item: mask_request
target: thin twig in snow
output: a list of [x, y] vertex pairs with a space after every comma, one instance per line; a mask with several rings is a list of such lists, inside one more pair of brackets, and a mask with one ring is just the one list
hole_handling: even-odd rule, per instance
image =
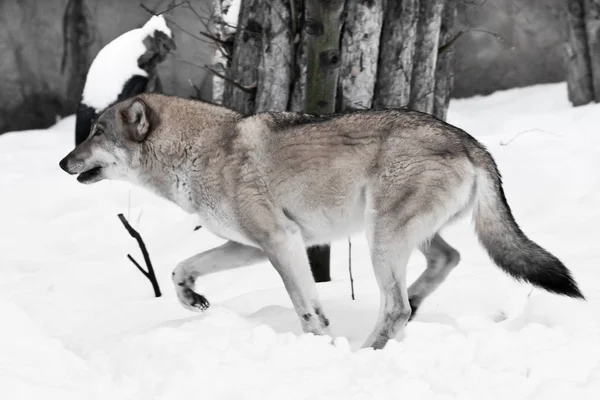
[[351, 296], [352, 300], [355, 300], [354, 285], [353, 277], [352, 272], [352, 259], [351, 254], [352, 256], [351, 249], [351, 238], [348, 238], [348, 245], [349, 243], [348, 251], [348, 255], [349, 261], [348, 259], [349, 268], [349, 272], [351, 288]]
[[519, 132], [512, 137], [512, 138], [507, 141], [500, 141], [499, 145], [504, 146], [506, 146], [523, 134], [537, 131], [538, 132], [546, 133], [557, 137], [561, 137], [563, 136], [552, 132], [546, 131], [540, 129], [534, 128], [535, 129], [531, 129]]
[[160, 297], [161, 293], [157, 279], [145, 244], [141, 236], [129, 223], [121, 212], [118, 217], [130, 235], [137, 241], [142, 253], [147, 267], [147, 271], [143, 270], [137, 261], [128, 253], [127, 257], [143, 274], [151, 283], [154, 291], [155, 297]]

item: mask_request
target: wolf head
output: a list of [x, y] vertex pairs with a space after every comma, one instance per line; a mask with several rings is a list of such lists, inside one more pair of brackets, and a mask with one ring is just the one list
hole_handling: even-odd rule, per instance
[[156, 116], [141, 97], [136, 97], [116, 104], [103, 112], [93, 125], [87, 139], [80, 144], [64, 158], [60, 161], [59, 166], [68, 173], [73, 175], [78, 174], [77, 180], [82, 183], [91, 184], [106, 179], [120, 180], [130, 177], [139, 166], [140, 154], [143, 142], [156, 122]]

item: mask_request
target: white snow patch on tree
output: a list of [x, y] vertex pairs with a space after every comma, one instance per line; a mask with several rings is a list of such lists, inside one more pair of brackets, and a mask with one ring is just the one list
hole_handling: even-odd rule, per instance
[[83, 103], [98, 110], [103, 110], [116, 100], [124, 85], [134, 75], [148, 76], [146, 72], [138, 66], [138, 60], [147, 50], [143, 42], [147, 36], [152, 36], [155, 31], [160, 31], [172, 38], [172, 33], [162, 15], [151, 17], [146, 24], [140, 28], [126, 32], [112, 41], [102, 48], [92, 63], [88, 72], [82, 98]]
[[[212, 35], [217, 39], [225, 42], [235, 34], [240, 12], [241, 0], [213, 0]], [[214, 50], [211, 63], [214, 70], [226, 76], [228, 60], [222, 48], [217, 44], [217, 48]], [[225, 84], [224, 80], [214, 74], [212, 85], [212, 100], [217, 104], [222, 104], [223, 100]]]
[[230, 5], [226, 12], [224, 14], [223, 18], [224, 22], [232, 27], [238, 26], [237, 25], [240, 11], [241, 1], [242, 0], [232, 0]]

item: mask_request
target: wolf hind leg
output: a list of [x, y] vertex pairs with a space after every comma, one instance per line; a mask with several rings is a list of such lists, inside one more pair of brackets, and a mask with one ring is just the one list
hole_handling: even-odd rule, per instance
[[407, 287], [406, 270], [408, 261], [413, 250], [421, 243], [436, 232], [435, 219], [430, 215], [419, 215], [418, 210], [411, 211], [410, 207], [398, 207], [386, 212], [376, 211], [367, 216], [366, 233], [373, 267], [380, 292], [380, 307], [378, 319], [374, 328], [363, 346], [381, 349], [404, 328], [409, 319], [411, 312]]
[[[407, 286], [406, 271], [408, 261], [413, 250], [434, 236], [439, 230], [465, 203], [462, 197], [446, 190], [432, 192], [429, 188], [434, 185], [424, 185], [424, 190], [413, 189], [405, 186], [390, 196], [390, 190], [381, 190], [382, 195], [373, 197], [373, 204], [365, 216], [367, 241], [375, 274], [380, 290], [380, 308], [378, 321], [363, 347], [382, 348], [391, 339], [401, 332], [408, 321], [412, 312]], [[443, 243], [436, 238], [434, 249], [441, 247]], [[448, 201], [448, 195], [454, 196], [454, 201]], [[435, 258], [432, 250], [431, 259]], [[433, 287], [427, 284], [427, 288]]]
[[419, 248], [427, 260], [427, 266], [425, 270], [409, 288], [408, 293], [410, 306], [412, 311], [410, 319], [413, 319], [419, 307], [422, 303], [424, 299], [437, 289], [444, 281], [450, 273], [458, 264], [460, 260], [460, 254], [441, 237], [439, 233], [434, 235], [430, 242], [421, 244]]

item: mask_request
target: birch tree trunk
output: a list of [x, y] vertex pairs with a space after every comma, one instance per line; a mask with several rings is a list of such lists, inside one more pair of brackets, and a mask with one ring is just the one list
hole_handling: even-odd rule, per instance
[[446, 120], [450, 97], [453, 88], [454, 80], [453, 74], [454, 46], [450, 45], [446, 47], [443, 46], [448, 44], [452, 41], [456, 34], [455, 29], [455, 24], [457, 12], [457, 0], [447, 0], [442, 15], [440, 33], [439, 48], [442, 49], [438, 56], [435, 73], [435, 85], [433, 111], [433, 115], [442, 120]]
[[326, 114], [335, 112], [335, 102], [337, 90], [339, 71], [341, 62], [340, 41], [344, 0], [306, 0], [306, 19], [305, 24], [306, 28], [307, 54], [307, 82], [306, 89], [305, 112], [315, 114]]
[[258, 80], [258, 65], [261, 58], [263, 30], [261, 13], [262, 11], [261, 0], [243, 0], [241, 6], [239, 19], [236, 32], [232, 57], [225, 84], [223, 99], [223, 105], [229, 108], [246, 115], [253, 114], [255, 110], [256, 91]]
[[[305, 33], [307, 57], [305, 112], [312, 114], [327, 114], [335, 111], [339, 71], [341, 62], [340, 41], [344, 0], [306, 0], [305, 7]], [[325, 246], [309, 248], [308, 252], [312, 272], [316, 282], [325, 282], [330, 281], [330, 246]]]
[[293, 55], [292, 36], [292, 26], [289, 0], [271, 0], [264, 3], [262, 14], [264, 23], [262, 25], [262, 48], [260, 65], [258, 71], [258, 82], [256, 104], [256, 112], [269, 111], [284, 111], [288, 109], [291, 87]]
[[304, 0], [292, 0], [295, 6], [296, 24], [296, 31], [294, 34], [294, 60], [292, 72], [293, 81], [292, 84], [290, 104], [289, 109], [296, 112], [304, 112], [306, 93], [306, 76], [307, 52], [305, 14]]
[[584, 8], [583, 4], [584, 0], [568, 0], [568, 11], [567, 15], [568, 31], [568, 42], [565, 46], [566, 59], [567, 63], [567, 75], [568, 97], [570, 102], [575, 106], [583, 105], [591, 102], [594, 98], [591, 66], [588, 45], [586, 29], [584, 19]]
[[384, 19], [380, 42], [378, 70], [374, 96], [374, 107], [379, 108], [388, 108], [405, 106], [409, 103], [410, 97], [411, 82], [413, 70], [413, 59], [415, 51], [415, 44], [419, 5], [419, 0], [388, 0], [385, 8]]
[[[227, 14], [233, 0], [213, 0], [213, 10], [211, 18], [211, 33], [219, 42], [227, 42], [233, 33], [233, 29], [225, 25], [223, 16]], [[229, 61], [226, 54], [226, 50], [222, 45], [217, 44], [211, 61], [212, 69], [222, 75], [226, 75], [226, 72], [229, 66]], [[217, 104], [223, 104], [223, 99], [225, 84], [223, 79], [213, 74], [212, 81], [212, 100]]]
[[433, 112], [435, 76], [435, 71], [437, 60], [442, 11], [443, 11], [444, 0], [426, 0], [421, 2], [419, 9], [419, 19], [417, 31], [416, 46], [414, 57], [414, 65], [411, 83], [410, 103], [409, 108], [419, 111], [429, 113]]
[[592, 86], [594, 94], [594, 98], [595, 102], [600, 102], [600, 0], [584, 0], [585, 20], [585, 28], [587, 36], [587, 45], [589, 52], [590, 67], [592, 79]]
[[341, 56], [342, 61], [339, 81], [341, 109], [368, 109], [372, 107], [377, 73], [380, 40], [383, 17], [383, 0], [348, 0], [346, 7], [346, 17], [344, 25], [344, 31], [342, 35]]

